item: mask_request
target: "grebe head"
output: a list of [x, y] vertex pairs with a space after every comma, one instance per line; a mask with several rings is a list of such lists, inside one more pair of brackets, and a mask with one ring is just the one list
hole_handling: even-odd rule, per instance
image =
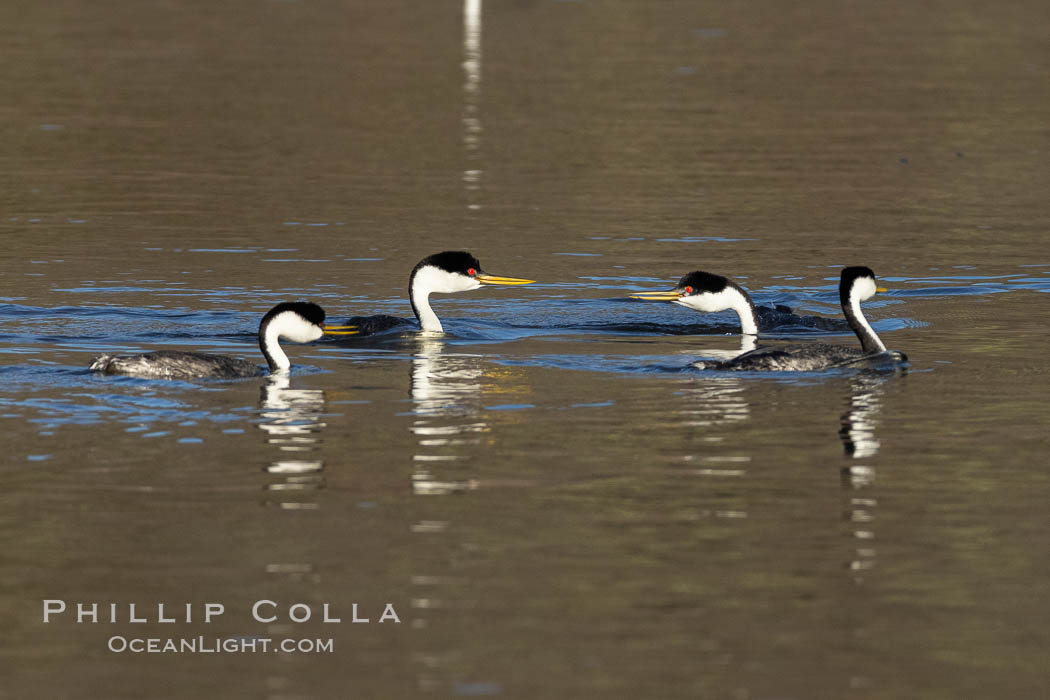
[[413, 310], [419, 320], [423, 331], [434, 332], [443, 332], [442, 325], [429, 305], [429, 296], [433, 293], [453, 293], [477, 289], [483, 285], [519, 285], [530, 284], [534, 280], [495, 276], [483, 272], [479, 260], [469, 253], [461, 251], [447, 251], [425, 257], [412, 270], [409, 282], [409, 295]]
[[283, 338], [296, 342], [304, 343], [316, 340], [323, 336], [325, 331], [324, 325], [325, 313], [321, 306], [308, 302], [284, 302], [277, 305], [265, 314], [260, 323], [259, 332], [261, 337], [271, 332], [275, 337]]
[[754, 306], [748, 294], [736, 284], [725, 277], [702, 271], [693, 271], [682, 277], [675, 288], [667, 291], [655, 292], [644, 292], [632, 294], [632, 298], [647, 300], [671, 301], [697, 311], [711, 313], [732, 310], [736, 311], [741, 321], [742, 332], [746, 334], [757, 334], [757, 327], [754, 315]]
[[265, 314], [260, 323], [258, 335], [260, 348], [272, 372], [290, 368], [290, 362], [279, 345], [279, 340], [283, 338], [293, 342], [304, 343], [316, 340], [327, 334], [332, 335], [351, 335], [358, 332], [354, 326], [333, 326], [324, 324], [325, 312], [319, 305], [308, 302], [284, 302], [277, 305]]
[[647, 300], [670, 301], [702, 312], [717, 312], [732, 308], [735, 304], [738, 292], [727, 278], [702, 271], [694, 271], [683, 276], [674, 288], [666, 291], [642, 292], [631, 294], [632, 298]]
[[425, 258], [416, 265], [410, 276], [410, 290], [413, 295], [417, 293], [452, 293], [473, 290], [486, 284], [513, 285], [531, 284], [532, 280], [496, 276], [485, 273], [476, 257], [465, 251], [445, 251]]
[[878, 287], [874, 272], [866, 266], [851, 266], [843, 269], [840, 276], [839, 294], [841, 303], [846, 306], [854, 297], [858, 301], [866, 301], [879, 292], [887, 292], [886, 288]]
[[698, 311], [713, 313], [733, 308], [737, 305], [739, 298], [739, 291], [724, 277], [701, 271], [694, 271], [682, 277], [675, 289], [681, 295], [674, 302]]

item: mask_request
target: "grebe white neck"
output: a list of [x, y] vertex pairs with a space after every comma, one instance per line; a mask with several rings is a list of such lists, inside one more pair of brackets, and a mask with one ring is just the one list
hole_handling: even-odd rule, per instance
[[843, 302], [844, 313], [851, 327], [857, 335], [865, 352], [877, 353], [886, 352], [886, 347], [866, 319], [861, 309], [861, 302], [871, 298], [877, 292], [876, 282], [871, 277], [858, 277], [849, 288], [849, 298]]

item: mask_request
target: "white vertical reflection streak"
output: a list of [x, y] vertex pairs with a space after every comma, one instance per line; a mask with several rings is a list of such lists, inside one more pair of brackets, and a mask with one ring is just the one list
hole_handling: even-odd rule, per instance
[[[266, 442], [279, 450], [279, 458], [264, 468], [266, 473], [278, 479], [267, 484], [266, 491], [282, 510], [316, 509], [318, 504], [315, 499], [303, 497], [324, 487], [323, 462], [314, 455], [320, 448], [320, 432], [327, 426], [322, 420], [326, 399], [323, 389], [291, 389], [289, 375], [284, 373], [269, 376], [261, 389], [259, 414], [263, 420], [258, 426], [267, 436]], [[282, 584], [288, 582], [309, 587], [317, 586], [321, 579], [314, 562], [292, 561], [266, 563], [264, 570], [268, 576], [280, 577]], [[267, 697], [281, 697], [280, 691], [291, 686], [291, 679], [275, 667], [266, 678], [267, 685], [272, 691]], [[267, 637], [291, 637], [295, 632], [294, 625], [279, 621], [266, 625]], [[314, 590], [301, 593], [302, 599], [311, 599], [317, 596]]]
[[[706, 349], [702, 352], [704, 357], [713, 359], [719, 361], [726, 361], [734, 359], [738, 356], [756, 349], [756, 336], [752, 335], [742, 334], [740, 338], [740, 350]], [[700, 369], [710, 369], [704, 361], [705, 360], [701, 360], [693, 364]]]
[[[851, 463], [843, 471], [843, 482], [849, 489], [849, 504], [846, 510], [846, 517], [850, 524], [852, 537], [857, 542], [853, 558], [848, 565], [855, 583], [860, 584], [864, 582], [864, 573], [874, 567], [876, 551], [874, 547], [874, 510], [878, 502], [868, 491], [875, 483], [875, 467]], [[875, 435], [878, 415], [881, 409], [880, 397], [885, 379], [861, 375], [851, 379], [851, 391], [848, 410], [842, 415], [839, 434], [843, 444], [845, 456], [853, 460], [867, 459], [875, 456], [878, 452], [880, 444]]]
[[[682, 424], [691, 429], [714, 430], [750, 419], [750, 407], [745, 395], [745, 386], [741, 380], [735, 377], [702, 376], [700, 381], [693, 383], [682, 392], [686, 407], [681, 410]], [[685, 462], [698, 465], [689, 472], [698, 476], [718, 478], [736, 478], [746, 476], [746, 466], [751, 460], [750, 455], [734, 454], [714, 454], [711, 445], [720, 443], [725, 438], [721, 435], [713, 434], [698, 438], [706, 444], [702, 454], [684, 456]], [[720, 504], [713, 508], [700, 511], [697, 516], [730, 519], [745, 518], [749, 515], [743, 507]]]
[[260, 414], [264, 421], [257, 426], [268, 435], [267, 442], [277, 447], [282, 457], [264, 468], [267, 473], [283, 478], [267, 485], [267, 490], [277, 496], [281, 509], [317, 509], [317, 501], [287, 498], [293, 493], [301, 494], [323, 488], [323, 462], [310, 454], [318, 450], [320, 442], [318, 435], [326, 425], [321, 419], [324, 409], [325, 397], [322, 389], [291, 389], [289, 375], [279, 374], [268, 378], [261, 391]]
[[[411, 432], [416, 436], [418, 447], [413, 457], [412, 484], [413, 494], [420, 496], [441, 496], [472, 490], [477, 487], [477, 480], [451, 477], [448, 472], [456, 472], [465, 446], [477, 444], [490, 427], [478, 417], [483, 375], [478, 356], [444, 354], [444, 340], [422, 336], [412, 360], [410, 391], [414, 406]], [[424, 629], [429, 626], [431, 612], [449, 607], [450, 603], [443, 591], [462, 582], [448, 576], [429, 572], [412, 575], [412, 583], [416, 592], [412, 599], [413, 628]], [[444, 684], [440, 677], [441, 670], [450, 664], [450, 651], [440, 650], [413, 653], [413, 659], [421, 668], [417, 681], [421, 691], [432, 692], [440, 690]], [[412, 532], [436, 544], [449, 536], [452, 523], [446, 520], [422, 520], [410, 526]]]
[[468, 209], [476, 210], [482, 206], [476, 201], [482, 172], [478, 164], [480, 157], [480, 148], [482, 127], [479, 114], [481, 87], [482, 55], [482, 0], [464, 0], [463, 17], [463, 68], [464, 72], [463, 140], [466, 154], [466, 166], [462, 175], [465, 188]]
[[851, 381], [852, 390], [849, 409], [842, 417], [840, 434], [842, 438], [846, 455], [856, 459], [863, 459], [877, 454], [880, 444], [875, 435], [876, 419], [880, 410], [879, 394], [882, 394], [876, 379], [860, 377]]
[[682, 415], [686, 417], [685, 425], [692, 427], [712, 427], [748, 419], [750, 415], [750, 407], [744, 395], [744, 384], [735, 377], [712, 377], [704, 377], [703, 382], [695, 384], [683, 392], [689, 399], [687, 408], [683, 409]]
[[476, 488], [476, 480], [463, 480], [441, 479], [434, 473], [441, 470], [441, 465], [449, 465], [462, 459], [458, 447], [465, 444], [476, 444], [479, 440], [475, 434], [489, 431], [487, 424], [476, 419], [477, 399], [480, 395], [482, 371], [475, 357], [464, 355], [444, 355], [444, 341], [421, 337], [419, 349], [412, 359], [411, 391], [415, 417], [411, 430], [417, 437], [420, 448], [414, 456], [413, 479], [413, 492], [417, 495], [444, 495]]

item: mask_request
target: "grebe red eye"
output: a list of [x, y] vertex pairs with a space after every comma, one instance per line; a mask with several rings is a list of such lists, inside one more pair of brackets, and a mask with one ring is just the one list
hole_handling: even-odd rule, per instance
[[690, 286], [688, 286], [684, 288], [685, 293], [690, 294], [694, 291], [692, 287]]
[[475, 268], [469, 268], [467, 272], [468, 275], [472, 277], [476, 275], [477, 272]]

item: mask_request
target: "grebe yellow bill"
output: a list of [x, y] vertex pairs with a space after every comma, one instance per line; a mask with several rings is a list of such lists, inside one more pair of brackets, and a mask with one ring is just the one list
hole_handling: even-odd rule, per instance
[[[149, 378], [173, 379], [214, 378], [241, 378], [265, 375], [268, 371], [253, 362], [222, 355], [166, 350], [136, 355], [104, 355], [95, 359], [90, 366], [91, 370], [109, 374], [117, 374]], [[307, 302], [284, 302], [274, 307], [264, 315], [259, 325], [258, 336], [259, 345], [271, 373], [286, 372], [290, 367], [290, 362], [279, 343], [281, 338], [300, 343], [311, 342], [325, 335], [351, 335], [359, 332], [351, 325], [324, 325], [325, 313], [320, 306]]]
[[[901, 362], [907, 359], [903, 353], [888, 351], [862, 313], [860, 303], [887, 289], [877, 286], [875, 275], [869, 267], [856, 266], [843, 269], [840, 276], [839, 291], [840, 302], [848, 325], [860, 340], [861, 348], [818, 343], [760, 347], [726, 361], [699, 361], [693, 366], [703, 369], [769, 371], [811, 371], [848, 365], [881, 357], [892, 362]], [[757, 336], [758, 329], [754, 316], [754, 305], [745, 291], [724, 277], [698, 271], [685, 276], [674, 289], [660, 292], [643, 292], [631, 296], [639, 299], [674, 302], [704, 312], [715, 312], [733, 309], [740, 317], [742, 334]]]
[[[444, 332], [442, 325], [430, 304], [430, 295], [436, 293], [455, 293], [477, 289], [484, 285], [530, 285], [534, 280], [492, 275], [483, 271], [479, 261], [469, 253], [461, 251], [445, 251], [425, 258], [415, 265], [409, 276], [409, 297], [413, 311], [422, 331], [438, 333]], [[356, 326], [362, 335], [369, 335], [402, 326], [412, 325], [410, 321], [389, 315], [352, 317], [347, 323]]]

